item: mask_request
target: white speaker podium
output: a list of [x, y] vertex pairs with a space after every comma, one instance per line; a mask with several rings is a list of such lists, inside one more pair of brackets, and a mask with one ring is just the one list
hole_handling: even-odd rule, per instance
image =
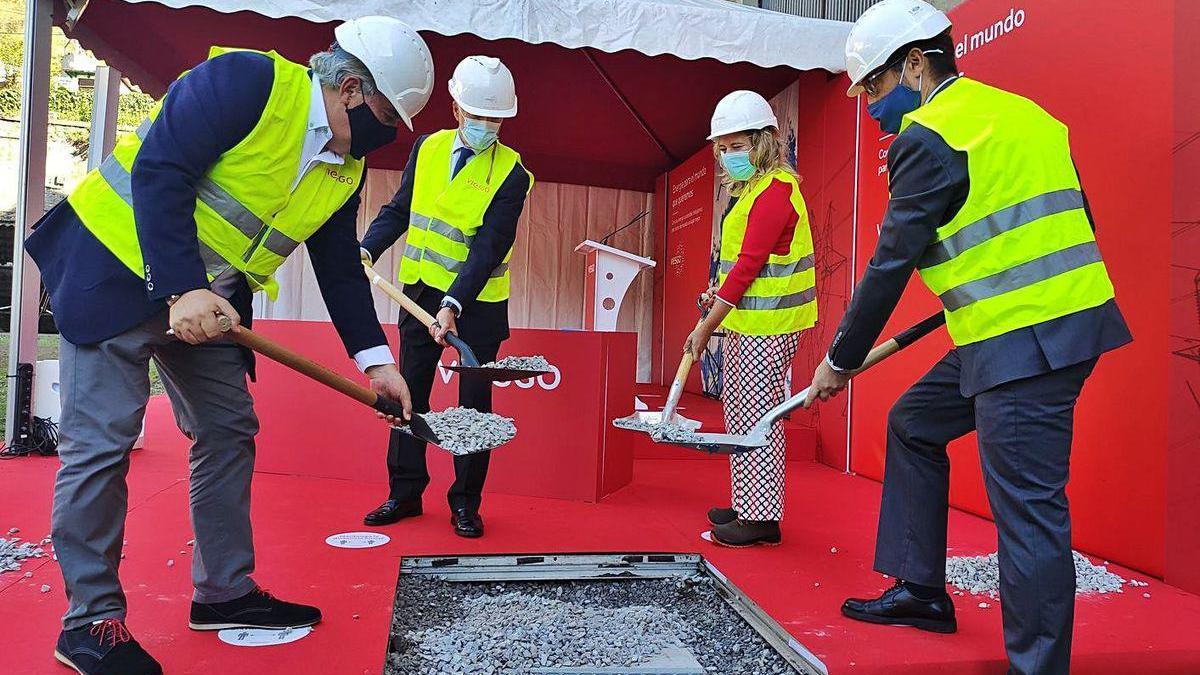
[[574, 250], [587, 256], [584, 307], [584, 330], [614, 332], [617, 327], [617, 320], [623, 300], [633, 280], [642, 269], [655, 266], [655, 261], [587, 239]]

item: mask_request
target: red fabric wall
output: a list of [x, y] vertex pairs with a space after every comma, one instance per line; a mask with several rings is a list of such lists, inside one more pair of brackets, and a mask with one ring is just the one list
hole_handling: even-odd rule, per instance
[[[695, 298], [707, 288], [713, 227], [715, 161], [710, 147], [706, 145], [668, 175], [666, 189], [665, 245], [658, 257], [658, 267], [662, 268], [663, 309], [662, 382], [669, 383], [675, 375], [685, 341], [699, 319]], [[701, 392], [700, 367], [693, 367], [686, 389], [697, 393]], [[660, 194], [659, 203], [664, 203]]]
[[[1003, 0], [971, 0], [951, 12], [961, 46], [959, 65], [967, 74], [1034, 99], [1070, 126], [1074, 153], [1097, 222], [1099, 241], [1116, 287], [1118, 300], [1135, 336], [1135, 343], [1103, 358], [1080, 399], [1069, 493], [1073, 509], [1075, 543], [1078, 548], [1153, 574], [1163, 574], [1168, 405], [1167, 366], [1170, 304], [1171, 136], [1171, 77], [1172, 8], [1165, 2], [1131, 4], [1114, 0], [1062, 0], [1052, 3], [1025, 3], [1020, 9]], [[946, 349], [948, 340], [939, 335], [861, 379], [856, 388], [853, 406], [854, 471], [881, 478], [886, 411], [899, 393], [922, 374]], [[879, 139], [878, 126], [862, 113], [858, 264], [860, 274], [877, 240], [876, 230], [887, 195], [882, 151], [890, 139]], [[973, 435], [951, 446], [953, 504], [984, 515], [988, 512]], [[915, 321], [937, 307], [931, 294], [911, 288], [888, 331]]]
[[1166, 502], [1167, 506], [1164, 578], [1173, 584], [1200, 594], [1200, 191], [1195, 190], [1200, 178], [1200, 94], [1192, 80], [1200, 65], [1200, 47], [1184, 31], [1192, 32], [1200, 22], [1200, 4], [1189, 0], [1180, 0], [1176, 3], [1175, 30], [1175, 92], [1173, 152], [1174, 168], [1173, 188], [1171, 298], [1170, 381], [1169, 385], [1170, 425], [1167, 464]]

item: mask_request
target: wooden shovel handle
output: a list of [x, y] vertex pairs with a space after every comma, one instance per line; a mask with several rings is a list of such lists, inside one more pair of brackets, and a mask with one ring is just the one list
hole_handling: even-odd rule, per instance
[[436, 319], [400, 290], [380, 275], [373, 267], [371, 263], [364, 259], [362, 263], [365, 272], [372, 285], [376, 286], [408, 312], [415, 317], [424, 325], [428, 327], [435, 323]]
[[231, 340], [304, 375], [376, 410], [399, 420], [403, 420], [403, 408], [399, 403], [380, 396], [374, 391], [335, 372], [245, 327], [240, 327], [235, 331], [230, 331], [226, 334]]

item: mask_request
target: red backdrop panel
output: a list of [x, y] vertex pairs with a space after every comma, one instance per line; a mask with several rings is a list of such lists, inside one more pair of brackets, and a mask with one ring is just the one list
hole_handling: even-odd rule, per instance
[[[1098, 237], [1116, 287], [1118, 299], [1135, 335], [1135, 343], [1103, 358], [1080, 399], [1069, 495], [1073, 506], [1075, 543], [1077, 547], [1153, 574], [1163, 573], [1165, 453], [1167, 441], [1167, 374], [1170, 244], [1170, 118], [1149, 112], [1168, 110], [1171, 104], [1170, 68], [1145, 68], [1144, 63], [1170, 64], [1172, 13], [1168, 3], [1127, 3], [1114, 0], [1064, 0], [1018, 6], [1002, 0], [971, 0], [952, 11], [962, 70], [971, 76], [1032, 98], [1070, 126], [1074, 153], [1098, 226]], [[887, 409], [903, 389], [918, 378], [947, 348], [947, 339], [938, 336], [861, 379], [855, 389], [853, 406], [854, 470], [880, 478]], [[859, 275], [873, 249], [886, 198], [885, 150], [890, 139], [880, 137], [877, 125], [862, 112], [860, 130]], [[953, 504], [987, 515], [973, 436], [951, 445]], [[888, 330], [895, 330], [937, 308], [928, 291], [910, 289]], [[1101, 96], [1082, 87], [1098, 74], [1104, 82], [1119, 82], [1120, 96]], [[1123, 119], [1137, 131], [1130, 134], [1118, 128]]]
[[1175, 30], [1175, 105], [1173, 149], [1174, 157], [1171, 294], [1170, 419], [1167, 471], [1165, 579], [1173, 584], [1200, 594], [1200, 192], [1195, 189], [1200, 181], [1200, 91], [1191, 80], [1200, 67], [1200, 47], [1190, 33], [1200, 24], [1200, 3], [1182, 0], [1176, 3]]
[[[668, 174], [665, 246], [658, 266], [663, 268], [663, 344], [662, 381], [668, 382], [674, 377], [685, 340], [699, 319], [695, 298], [707, 288], [712, 240], [715, 175], [714, 158], [710, 148], [706, 146]], [[687, 391], [701, 392], [700, 368], [692, 368]]]

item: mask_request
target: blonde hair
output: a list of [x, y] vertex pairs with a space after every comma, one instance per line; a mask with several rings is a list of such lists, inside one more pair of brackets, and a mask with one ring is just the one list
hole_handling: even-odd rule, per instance
[[720, 152], [715, 141], [712, 145], [722, 183], [732, 196], [738, 196], [753, 183], [763, 176], [777, 170], [781, 170], [796, 177], [798, 184], [802, 179], [786, 158], [786, 147], [778, 135], [776, 127], [771, 126], [761, 129], [746, 131], [750, 142], [750, 160], [756, 169], [755, 173], [749, 178], [743, 181], [736, 180], [729, 176], [720, 160]]

